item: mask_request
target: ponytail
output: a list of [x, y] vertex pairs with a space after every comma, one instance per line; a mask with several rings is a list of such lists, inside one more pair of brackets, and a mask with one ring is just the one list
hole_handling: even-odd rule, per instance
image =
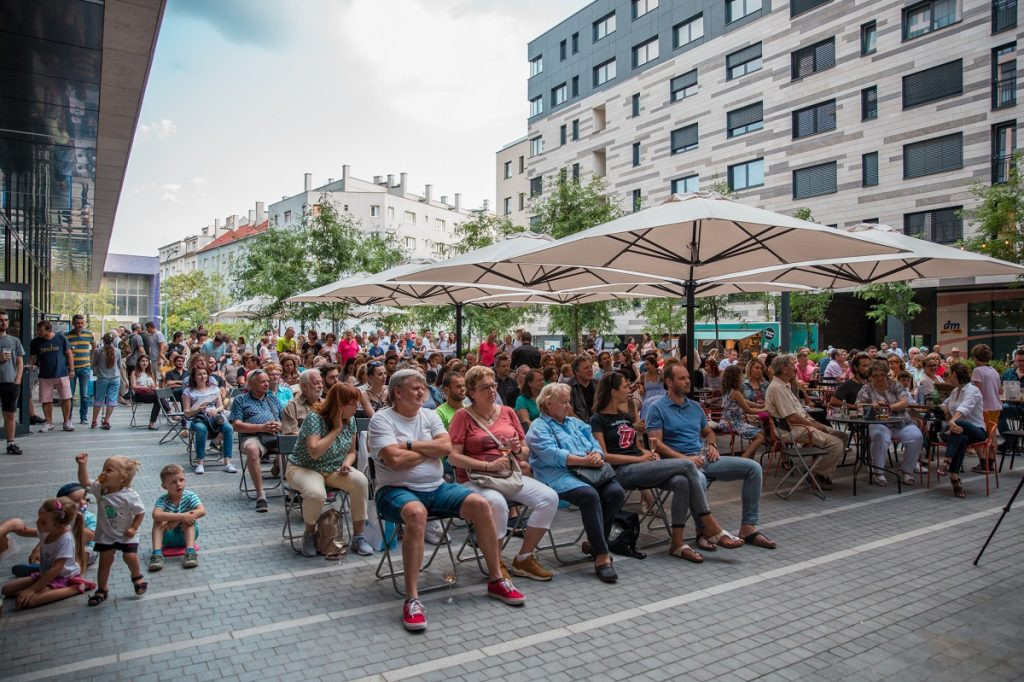
[[83, 515], [76, 511], [75, 517], [72, 526], [72, 533], [75, 545], [75, 556], [80, 572], [84, 575], [86, 570], [88, 561], [87, 546], [84, 533], [85, 531]]
[[105, 363], [107, 368], [112, 368], [115, 364], [115, 353], [114, 338], [112, 333], [108, 332], [103, 338], [104, 346], [103, 350]]
[[84, 574], [87, 563], [87, 550], [84, 533], [84, 522], [77, 503], [68, 496], [45, 500], [40, 510], [52, 513], [57, 524], [71, 527], [75, 545], [75, 555], [80, 571]]

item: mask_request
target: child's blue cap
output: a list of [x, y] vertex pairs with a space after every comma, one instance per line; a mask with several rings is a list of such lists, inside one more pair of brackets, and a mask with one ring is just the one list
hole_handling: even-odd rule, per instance
[[66, 484], [60, 488], [57, 492], [56, 497], [63, 497], [68, 496], [77, 491], [85, 487], [79, 484], [78, 482]]

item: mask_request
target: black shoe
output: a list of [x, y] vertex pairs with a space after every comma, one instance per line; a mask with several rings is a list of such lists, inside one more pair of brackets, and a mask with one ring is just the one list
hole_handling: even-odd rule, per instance
[[23, 453], [19, 446], [14, 443], [8, 443], [6, 453], [10, 455], [22, 455]]
[[267, 499], [258, 499], [256, 502], [256, 511], [259, 513], [265, 513], [269, 511], [269, 507]]
[[30, 424], [37, 425], [46, 423], [44, 418], [34, 415], [30, 417]]
[[615, 583], [617, 580], [617, 575], [613, 567], [611, 562], [595, 567], [595, 572], [597, 576], [602, 582], [609, 583]]

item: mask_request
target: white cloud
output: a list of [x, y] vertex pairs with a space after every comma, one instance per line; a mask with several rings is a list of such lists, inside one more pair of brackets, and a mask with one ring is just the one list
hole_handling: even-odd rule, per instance
[[138, 131], [138, 138], [143, 139], [152, 136], [163, 139], [173, 136], [177, 133], [177, 126], [173, 121], [167, 118], [164, 118], [159, 121], [147, 124], [140, 125]]
[[160, 189], [162, 192], [161, 198], [166, 201], [176, 203], [180, 201], [179, 194], [182, 188], [182, 185], [174, 183], [165, 183], [160, 185]]

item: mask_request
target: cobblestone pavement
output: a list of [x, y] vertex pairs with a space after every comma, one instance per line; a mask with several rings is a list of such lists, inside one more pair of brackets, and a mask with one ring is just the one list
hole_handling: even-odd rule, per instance
[[[199, 569], [184, 571], [176, 558], [150, 580], [150, 592], [140, 600], [133, 595], [126, 566], [115, 562], [108, 602], [88, 609], [83, 596], [21, 613], [8, 598], [0, 618], [0, 679], [264, 680], [350, 679], [523, 680], [799, 679], [818, 680], [1004, 680], [1024, 678], [1024, 577], [1020, 544], [1024, 537], [1024, 497], [1008, 516], [978, 568], [971, 561], [1024, 472], [1020, 463], [987, 498], [982, 477], [968, 475], [966, 501], [952, 498], [948, 484], [896, 489], [862, 485], [852, 498], [849, 468], [843, 469], [825, 503], [803, 492], [784, 502], [770, 493], [777, 479], [769, 476], [761, 507], [762, 527], [781, 548], [719, 550], [698, 566], [668, 557], [665, 545], [650, 550], [646, 560], [617, 558], [618, 585], [600, 584], [588, 563], [559, 568], [552, 583], [517, 580], [528, 601], [522, 609], [485, 599], [482, 578], [471, 564], [461, 565], [452, 605], [443, 591], [425, 595], [429, 627], [425, 634], [408, 635], [400, 625], [400, 603], [389, 584], [373, 577], [377, 558], [348, 557], [341, 564], [299, 557], [281, 539], [283, 512], [280, 498], [271, 498], [271, 513], [258, 515], [237, 490], [238, 477], [211, 465], [204, 476], [189, 474], [187, 486], [200, 494], [210, 514], [203, 522]], [[172, 461], [187, 464], [182, 444], [156, 445], [161, 434], [128, 427], [128, 411], [121, 408], [110, 431], [34, 434], [19, 441], [26, 455], [0, 457], [0, 517], [34, 519], [39, 502], [75, 476], [74, 454], [87, 449], [93, 474], [107, 455], [130, 454], [143, 462], [135, 486], [150, 507], [159, 493], [159, 468]], [[716, 516], [735, 533], [740, 512], [738, 483], [715, 483], [710, 496]], [[578, 513], [561, 510], [555, 535], [572, 538], [578, 525]], [[149, 543], [149, 518], [140, 536], [143, 548]], [[437, 580], [441, 569], [432, 567], [425, 579]], [[0, 568], [8, 576], [12, 556]], [[548, 551], [541, 561], [556, 566]]]

